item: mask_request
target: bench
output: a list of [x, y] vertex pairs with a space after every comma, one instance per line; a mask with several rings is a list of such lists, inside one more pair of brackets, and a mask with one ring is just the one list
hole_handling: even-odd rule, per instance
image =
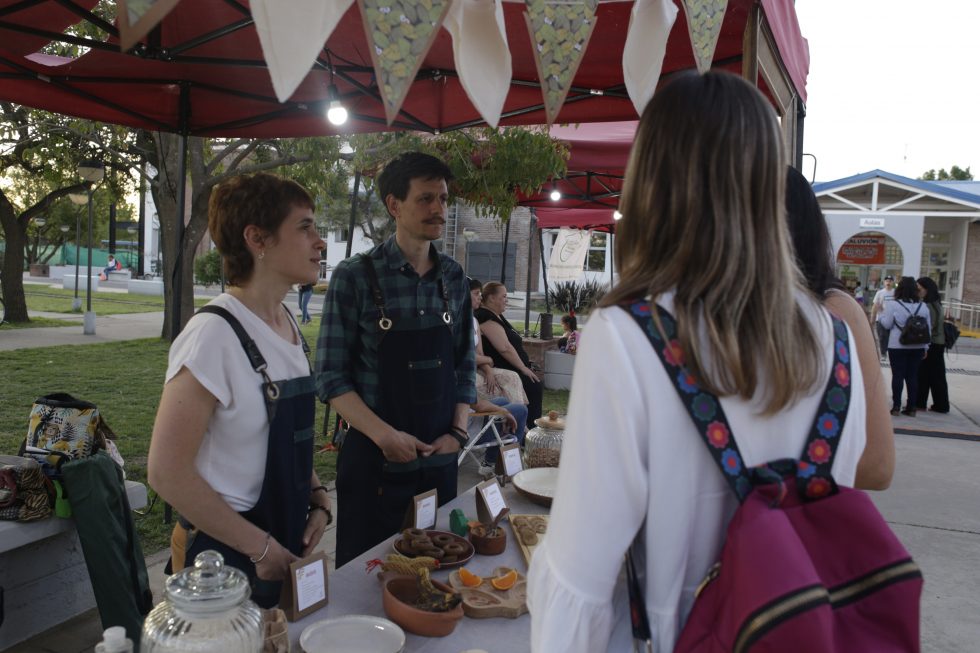
[[131, 270], [127, 269], [120, 269], [108, 272], [108, 280], [119, 281], [127, 281], [132, 278]]
[[[78, 289], [81, 290], [87, 289], [90, 283], [93, 291], [97, 291], [99, 287], [99, 276], [96, 274], [90, 276], [80, 273], [78, 276]], [[76, 274], [65, 272], [62, 277], [62, 288], [71, 290], [75, 289], [76, 281]]]
[[[23, 523], [0, 520], [0, 585], [4, 590], [4, 620], [0, 630], [0, 651], [96, 607], [95, 599], [81, 547], [72, 519], [64, 519], [53, 516], [47, 519]], [[143, 484], [126, 480], [126, 489], [131, 508], [137, 509], [147, 506], [147, 490]]]
[[127, 291], [131, 294], [164, 296], [164, 285], [162, 279], [152, 279], [148, 280], [138, 279], [129, 279], [127, 282]]
[[571, 388], [572, 377], [575, 359], [575, 355], [564, 353], [555, 350], [545, 352], [544, 377], [544, 387], [551, 390], [560, 389], [567, 390]]

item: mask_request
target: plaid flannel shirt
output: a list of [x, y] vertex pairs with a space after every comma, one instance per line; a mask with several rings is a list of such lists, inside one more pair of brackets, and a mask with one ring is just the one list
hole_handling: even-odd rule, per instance
[[[317, 395], [324, 402], [350, 391], [356, 391], [368, 406], [377, 413], [379, 392], [378, 354], [380, 333], [377, 323], [379, 315], [359, 255], [339, 263], [332, 273], [324, 305], [316, 352], [315, 370]], [[439, 268], [434, 268], [421, 279], [408, 262], [393, 237], [368, 252], [373, 262], [385, 301], [386, 315], [396, 323], [401, 318], [431, 313], [442, 314], [444, 305], [437, 284]], [[469, 289], [462, 267], [449, 256], [438, 254], [452, 315], [456, 378], [456, 404], [476, 402], [474, 341]]]

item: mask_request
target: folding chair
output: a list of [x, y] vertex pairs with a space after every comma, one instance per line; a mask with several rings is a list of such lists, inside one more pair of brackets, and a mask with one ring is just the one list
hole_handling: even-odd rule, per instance
[[[497, 426], [504, 423], [505, 417], [495, 412], [474, 412], [470, 414], [470, 418], [485, 418], [485, 423], [476, 435], [471, 435], [466, 444], [459, 453], [457, 464], [460, 465], [468, 454], [480, 468], [481, 463], [474, 452], [497, 446], [501, 447], [518, 442], [517, 437], [512, 435], [501, 436]], [[479, 442], [489, 430], [495, 439], [484, 443]]]

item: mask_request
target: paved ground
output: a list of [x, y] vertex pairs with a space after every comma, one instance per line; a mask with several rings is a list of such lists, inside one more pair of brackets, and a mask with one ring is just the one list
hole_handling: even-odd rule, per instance
[[[891, 489], [872, 495], [876, 504], [923, 569], [926, 581], [922, 605], [922, 640], [925, 653], [957, 653], [977, 650], [980, 639], [980, 514], [980, 386], [980, 340], [962, 339], [958, 350], [947, 358], [952, 409], [949, 415], [921, 412], [915, 418], [903, 417], [892, 418], [896, 430], [897, 468]], [[80, 326], [5, 331], [0, 336], [0, 350], [67, 344], [76, 344], [160, 336], [162, 313], [98, 317], [95, 336], [82, 336]], [[92, 611], [11, 649], [8, 653], [88, 653], [101, 636], [101, 627], [96, 612]], [[150, 556], [147, 561], [156, 598], [162, 597], [164, 552]], [[460, 477], [460, 490], [472, 487], [480, 478], [472, 465], [464, 465]], [[330, 528], [320, 546], [332, 558], [335, 548], [335, 528]], [[314, 298], [315, 311], [319, 312], [319, 297]], [[295, 308], [295, 297], [289, 297], [287, 303]], [[889, 369], [885, 368], [886, 381], [890, 381]]]

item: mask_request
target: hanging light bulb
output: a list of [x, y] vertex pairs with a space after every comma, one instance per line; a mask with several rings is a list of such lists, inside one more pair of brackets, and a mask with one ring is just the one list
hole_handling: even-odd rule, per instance
[[562, 199], [562, 193], [558, 190], [556, 182], [553, 181], [552, 188], [551, 192], [549, 196], [552, 202], [556, 202]]
[[326, 113], [326, 117], [331, 124], [338, 126], [345, 124], [348, 119], [348, 112], [340, 100], [339, 92], [335, 84], [331, 83], [328, 88], [328, 94], [329, 102], [328, 109]]
[[614, 210], [613, 215], [613, 219], [617, 221], [622, 219], [623, 215], [622, 213], [617, 210]]

